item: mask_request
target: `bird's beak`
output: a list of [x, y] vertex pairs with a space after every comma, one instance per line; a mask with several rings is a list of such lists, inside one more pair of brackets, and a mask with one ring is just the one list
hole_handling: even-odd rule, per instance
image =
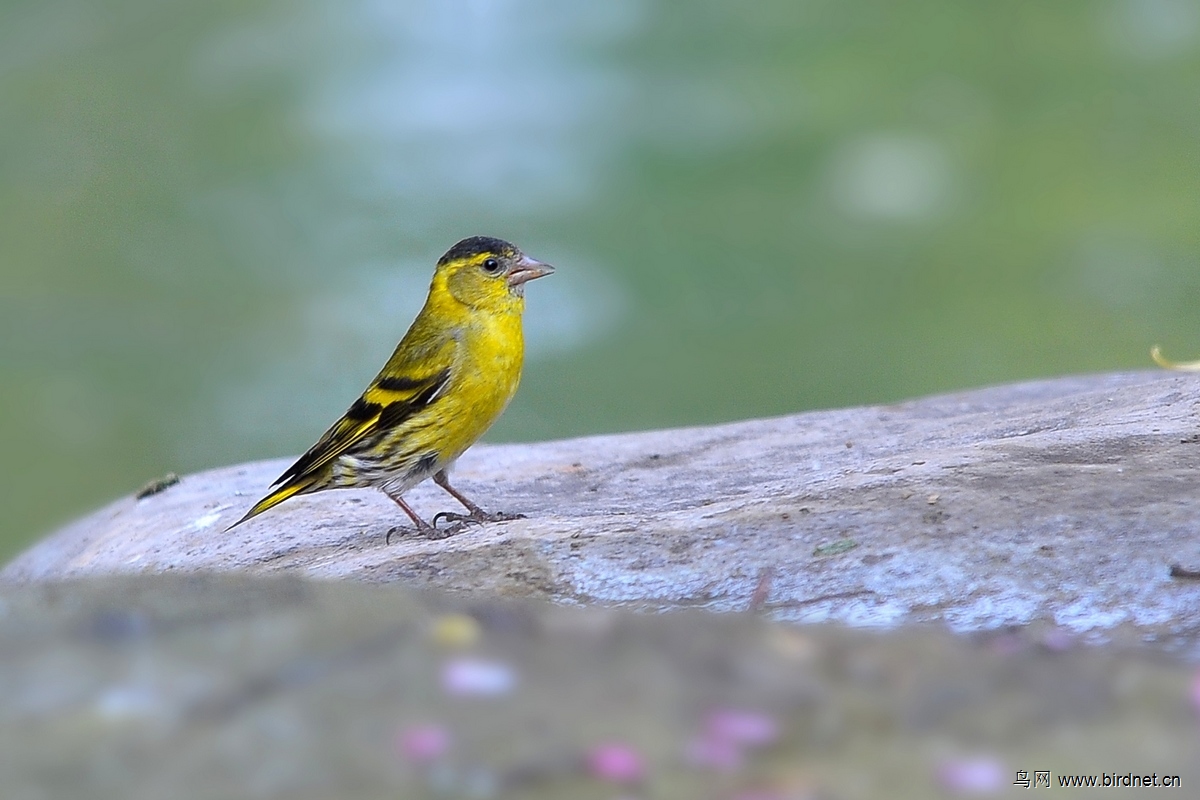
[[523, 255], [521, 260], [517, 262], [509, 272], [507, 280], [509, 286], [515, 288], [527, 282], [554, 273], [555, 267]]

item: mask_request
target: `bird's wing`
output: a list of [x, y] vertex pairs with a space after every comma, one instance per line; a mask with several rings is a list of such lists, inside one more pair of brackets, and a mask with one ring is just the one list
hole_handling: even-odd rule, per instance
[[426, 408], [445, 392], [457, 365], [459, 336], [452, 330], [447, 336], [420, 335], [420, 315], [384, 367], [361, 396], [336, 423], [329, 428], [312, 447], [293, 464], [272, 484], [272, 490], [227, 530], [237, 526], [293, 496], [320, 488], [324, 485], [322, 470], [356, 444], [372, 434], [394, 428]]
[[451, 369], [448, 363], [450, 354], [446, 358], [429, 359], [434, 363], [421, 365], [425, 370], [416, 368], [393, 370], [386, 367], [340, 419], [324, 433], [318, 441], [274, 482], [273, 486], [299, 482], [321, 469], [370, 434], [397, 426], [430, 404], [443, 392], [451, 377]]
[[302, 456], [272, 484], [273, 490], [227, 530], [237, 526], [293, 496], [310, 490], [320, 482], [320, 470], [356, 443], [374, 432], [386, 430], [402, 423], [437, 399], [450, 380], [451, 366], [441, 366], [449, 361], [451, 354], [445, 360], [430, 359], [422, 362], [423, 370], [397, 368], [392, 362], [402, 360], [395, 356], [348, 411]]

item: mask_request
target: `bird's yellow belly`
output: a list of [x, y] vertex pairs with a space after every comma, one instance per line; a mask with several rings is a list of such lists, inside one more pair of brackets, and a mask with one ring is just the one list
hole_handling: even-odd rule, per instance
[[505, 409], [517, 390], [521, 375], [523, 358], [523, 341], [519, 317], [512, 319], [501, 318], [468, 333], [469, 340], [463, 350], [467, 355], [454, 383], [434, 405], [442, 416], [443, 440], [439, 449], [440, 463], [447, 464], [458, 457], [487, 431]]

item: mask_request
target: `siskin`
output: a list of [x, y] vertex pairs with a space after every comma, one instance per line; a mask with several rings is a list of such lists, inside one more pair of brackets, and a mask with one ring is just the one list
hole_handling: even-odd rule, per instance
[[[456, 459], [485, 433], [509, 403], [520, 381], [524, 349], [522, 322], [525, 282], [553, 273], [553, 267], [523, 255], [514, 245], [499, 239], [477, 236], [459, 241], [438, 261], [426, 302], [387, 363], [351, 407], [319, 440], [272, 484], [273, 490], [256, 504], [230, 529], [296, 495], [337, 488], [376, 487], [389, 496], [411, 519], [421, 534], [438, 539], [454, 531], [435, 528], [440, 517], [460, 524], [513, 519], [512, 515], [487, 513], [449, 484], [447, 471]], [[405, 492], [430, 477], [469, 511], [466, 515], [441, 512], [430, 525], [402, 499]]]

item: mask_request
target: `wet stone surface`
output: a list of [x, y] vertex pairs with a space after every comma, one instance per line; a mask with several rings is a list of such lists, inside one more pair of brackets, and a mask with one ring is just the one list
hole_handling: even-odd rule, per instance
[[[455, 483], [488, 509], [524, 513], [527, 519], [478, 526], [441, 542], [385, 534], [407, 520], [385, 496], [371, 491], [336, 491], [295, 499], [229, 533], [223, 533], [290, 462], [286, 459], [238, 466], [188, 476], [138, 500], [133, 494], [65, 528], [18, 557], [2, 574], [8, 583], [134, 572], [247, 571], [406, 584], [482, 594], [652, 608], [763, 609], [778, 619], [874, 626], [934, 620], [961, 631], [1043, 621], [1075, 634], [1147, 638], [1194, 655], [1200, 627], [1200, 581], [1183, 576], [1200, 567], [1200, 387], [1194, 375], [1135, 373], [1058, 379], [927, 398], [901, 404], [818, 412], [712, 427], [604, 436], [538, 444], [476, 447], [460, 461]], [[408, 496], [427, 518], [455, 503], [428, 483]]]

